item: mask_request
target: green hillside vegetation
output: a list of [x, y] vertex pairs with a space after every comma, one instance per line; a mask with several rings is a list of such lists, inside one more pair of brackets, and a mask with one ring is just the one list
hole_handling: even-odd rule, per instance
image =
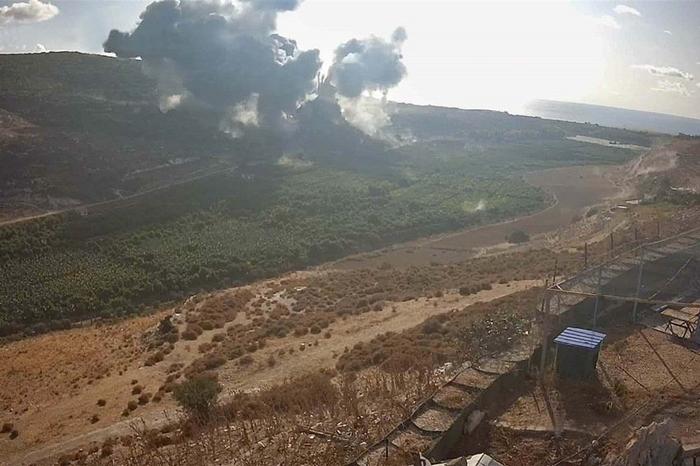
[[[299, 130], [290, 142], [262, 132], [234, 140], [222, 133], [203, 109], [160, 113], [153, 83], [143, 76], [137, 63], [101, 57], [63, 53], [26, 56], [0, 56], [0, 108], [35, 125], [34, 133], [56, 137], [54, 145], [14, 146], [0, 154], [0, 163], [12, 169], [1, 180], [50, 180], [41, 188], [58, 193], [69, 189], [83, 200], [109, 198], [108, 188], [119, 186], [137, 192], [163, 180], [171, 181], [202, 173], [214, 173], [136, 198], [89, 210], [86, 217], [74, 212], [0, 228], [0, 336], [18, 332], [40, 332], [82, 319], [128, 315], [195, 292], [240, 283], [434, 233], [501, 220], [542, 209], [550, 201], [545, 193], [523, 182], [520, 175], [534, 169], [580, 164], [622, 163], [635, 155], [630, 151], [565, 140], [566, 136], [612, 131], [622, 142], [650, 142], [644, 134], [495, 113], [399, 106], [395, 118], [397, 131], [411, 131], [418, 141], [394, 149], [365, 136], [343, 122], [337, 108], [326, 102], [314, 101], [301, 109]], [[197, 158], [198, 163], [159, 180], [144, 177], [124, 181], [125, 173], [176, 157]], [[306, 162], [297, 168], [276, 163], [285, 150], [300, 154]], [[451, 125], [432, 125], [430, 113], [445, 114]]]

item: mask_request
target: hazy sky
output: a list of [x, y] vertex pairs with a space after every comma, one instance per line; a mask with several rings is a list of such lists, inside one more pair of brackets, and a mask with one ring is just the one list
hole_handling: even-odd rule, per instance
[[[279, 15], [278, 29], [281, 34], [297, 40], [302, 49], [319, 48], [325, 63], [330, 62], [337, 45], [353, 37], [365, 37], [371, 34], [388, 37], [397, 26], [404, 26], [409, 34], [402, 51], [409, 76], [388, 95], [393, 100], [471, 108], [489, 108], [517, 112], [526, 101], [539, 98], [583, 102], [676, 114], [700, 118], [700, 2], [522, 2], [318, 0], [305, 0], [299, 9]], [[0, 53], [47, 50], [76, 50], [99, 53], [110, 29], [130, 30], [135, 26], [139, 14], [149, 2], [140, 0], [27, 0], [14, 1], [0, 0]]]

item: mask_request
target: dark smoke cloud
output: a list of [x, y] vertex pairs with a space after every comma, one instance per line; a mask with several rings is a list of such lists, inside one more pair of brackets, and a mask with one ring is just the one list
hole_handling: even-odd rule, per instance
[[164, 0], [151, 3], [141, 15], [139, 25], [131, 32], [111, 31], [104, 45], [104, 51], [114, 53], [119, 57], [142, 58], [145, 70], [159, 78], [161, 92], [168, 98], [175, 94], [192, 98], [220, 112], [222, 119], [225, 115], [236, 120], [235, 109], [246, 108], [250, 112], [250, 102], [256, 103], [257, 118], [244, 117], [246, 122], [257, 121], [269, 126], [278, 124], [284, 115], [292, 113], [314, 88], [314, 81], [321, 65], [318, 50], [300, 51], [295, 41], [275, 34], [277, 13], [292, 10], [298, 6], [298, 0], [244, 0], [234, 3], [223, 0]]
[[357, 98], [365, 91], [386, 91], [400, 82], [406, 74], [406, 68], [402, 62], [401, 47], [407, 36], [404, 28], [400, 27], [394, 31], [390, 42], [374, 36], [364, 40], [352, 39], [336, 48], [334, 62], [330, 69], [329, 76], [338, 93], [342, 96], [350, 98]]

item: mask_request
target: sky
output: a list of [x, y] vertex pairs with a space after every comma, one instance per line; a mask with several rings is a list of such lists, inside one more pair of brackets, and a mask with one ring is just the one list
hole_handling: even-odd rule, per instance
[[[409, 74], [388, 96], [390, 100], [467, 108], [483, 108], [521, 112], [525, 103], [537, 98], [598, 104], [700, 118], [700, 1], [580, 2], [552, 1], [548, 2], [348, 0], [305, 0], [297, 10], [281, 13], [278, 18], [278, 32], [297, 41], [302, 49], [319, 49], [326, 68], [332, 60], [335, 47], [351, 38], [375, 35], [388, 39], [398, 26], [405, 27], [408, 37], [402, 47], [403, 59]], [[139, 13], [151, 2], [139, 0], [0, 0], [0, 53], [34, 52], [64, 50], [103, 53], [102, 45], [111, 29], [130, 30], [137, 25]]]

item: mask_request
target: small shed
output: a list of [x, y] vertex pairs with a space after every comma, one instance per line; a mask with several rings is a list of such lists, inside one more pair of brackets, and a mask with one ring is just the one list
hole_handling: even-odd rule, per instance
[[556, 348], [555, 364], [558, 375], [564, 378], [584, 380], [594, 378], [596, 373], [596, 367], [601, 346], [606, 335], [592, 330], [573, 327], [568, 327], [559, 335], [555, 338]]

